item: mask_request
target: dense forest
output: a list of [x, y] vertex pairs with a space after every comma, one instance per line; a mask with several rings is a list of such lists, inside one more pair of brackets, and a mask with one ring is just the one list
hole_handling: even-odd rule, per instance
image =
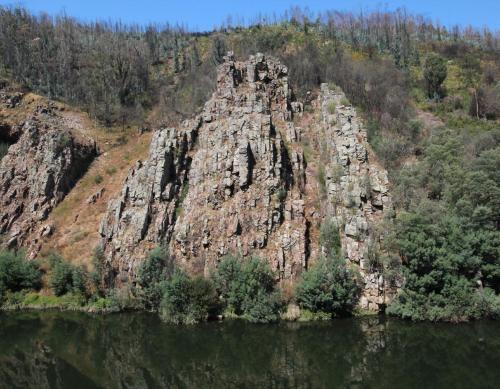
[[[215, 69], [227, 51], [232, 49], [239, 58], [261, 52], [279, 57], [288, 67], [296, 98], [305, 102], [305, 110], [321, 82], [339, 85], [354, 105], [361, 110], [368, 126], [370, 143], [390, 174], [397, 212], [387, 226], [391, 233], [385, 243], [385, 254], [375, 255], [374, 264], [386, 269], [396, 256], [402, 258], [405, 283], [399, 296], [387, 311], [403, 318], [458, 321], [500, 314], [500, 36], [498, 32], [457, 27], [449, 28], [403, 11], [356, 14], [332, 12], [316, 15], [295, 8], [278, 20], [260, 18], [249, 26], [234, 26], [229, 23], [212, 32], [196, 33], [174, 26], [132, 26], [119, 23], [84, 23], [67, 16], [33, 15], [21, 8], [0, 8], [0, 77], [16, 83], [23, 88], [83, 108], [90, 116], [111, 129], [131, 123], [149, 126], [177, 122], [198, 112], [214, 89]], [[214, 288], [225, 296], [224, 301], [232, 310], [260, 321], [274, 320], [281, 307], [269, 271], [256, 259], [242, 269], [229, 257], [212, 280], [191, 279], [185, 274], [174, 270], [167, 285], [146, 279], [163, 271], [154, 252], [144, 266], [142, 304], [159, 311], [167, 319], [176, 322], [202, 320], [211, 310], [217, 310]], [[319, 263], [316, 270], [307, 272], [297, 287], [297, 302], [311, 312], [338, 315], [353, 312], [356, 287], [348, 273], [339, 268], [336, 249]], [[7, 275], [10, 264], [19, 271], [20, 284], [27, 276], [29, 287], [39, 283], [35, 269], [10, 253], [0, 255], [0, 291], [23, 289]], [[62, 295], [70, 289], [82, 290], [84, 275], [53, 260], [53, 287]], [[182, 299], [177, 294], [178, 290], [190, 290]], [[260, 275], [257, 286], [251, 275]], [[437, 125], [428, 127], [429, 116]]]

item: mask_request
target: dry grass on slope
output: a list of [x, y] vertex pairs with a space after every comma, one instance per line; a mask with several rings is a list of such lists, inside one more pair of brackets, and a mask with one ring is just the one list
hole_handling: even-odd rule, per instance
[[[98, 226], [107, 208], [108, 201], [116, 197], [121, 188], [130, 167], [139, 159], [144, 159], [147, 155], [151, 137], [150, 133], [139, 134], [136, 127], [105, 129], [89, 119], [88, 115], [72, 108], [65, 107], [57, 113], [62, 119], [63, 127], [71, 129], [74, 134], [80, 134], [86, 138], [91, 138], [96, 141], [100, 154], [71, 191], [49, 216], [45, 224], [53, 227], [54, 233], [43, 241], [41, 256], [53, 251], [61, 255], [68, 261], [78, 264], [89, 264], [93, 251], [99, 240]], [[96, 198], [95, 202], [89, 203], [89, 198], [102, 191], [102, 196]]]
[[[98, 227], [103, 216], [107, 209], [108, 202], [117, 196], [122, 187], [125, 178], [130, 168], [137, 160], [147, 158], [151, 136], [150, 132], [140, 135], [135, 128], [122, 131], [105, 131], [97, 127], [85, 127], [90, 135], [97, 141], [101, 153], [94, 161], [88, 170], [68, 195], [56, 208], [48, 218], [47, 223], [54, 226], [54, 234], [44, 242], [42, 254], [51, 251], [56, 252], [72, 263], [89, 265], [93, 251], [99, 241]], [[90, 198], [98, 193], [102, 193], [93, 202], [89, 202]]]

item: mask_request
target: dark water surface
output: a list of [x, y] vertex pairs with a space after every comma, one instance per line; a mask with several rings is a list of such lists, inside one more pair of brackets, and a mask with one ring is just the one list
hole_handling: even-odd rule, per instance
[[285, 323], [273, 325], [254, 325], [236, 321], [179, 327], [163, 324], [153, 315], [136, 313], [95, 316], [80, 313], [48, 311], [21, 313], [0, 313], [0, 388], [7, 388], [248, 388], [329, 388], [344, 387], [377, 388], [500, 388], [500, 323], [484, 321], [459, 325], [435, 324], [416, 324], [379, 317], [338, 320], [326, 323]]

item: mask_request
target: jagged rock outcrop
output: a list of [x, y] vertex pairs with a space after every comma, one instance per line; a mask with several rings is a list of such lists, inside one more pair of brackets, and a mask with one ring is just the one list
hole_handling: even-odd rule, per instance
[[168, 245], [172, 258], [195, 273], [207, 272], [221, 256], [231, 253], [244, 255], [258, 254], [268, 259], [281, 278], [294, 278], [306, 264], [308, 230], [301, 190], [304, 179], [304, 158], [297, 141], [299, 136], [290, 121], [294, 111], [300, 111], [300, 104], [291, 104], [291, 93], [287, 78], [287, 68], [274, 59], [258, 54], [246, 62], [237, 62], [230, 53], [218, 70], [217, 89], [199, 117], [177, 129], [160, 129], [154, 135], [148, 160], [140, 163], [130, 172], [119, 199], [111, 203], [100, 230], [104, 240], [104, 250], [112, 281], [118, 275], [120, 281], [132, 277], [137, 263], [143, 259], [147, 250], [158, 244]]
[[[54, 208], [67, 194], [89, 165], [97, 153], [95, 142], [61, 127], [60, 118], [49, 108], [40, 108], [21, 126], [19, 139], [16, 143], [10, 146], [7, 155], [0, 161], [0, 234], [4, 242], [10, 249], [34, 244], [33, 250], [37, 251], [36, 242], [26, 242], [27, 237], [36, 230]], [[47, 233], [42, 225], [40, 233]]]
[[148, 159], [131, 169], [119, 197], [111, 203], [100, 228], [107, 271], [107, 285], [114, 285], [133, 280], [138, 265], [152, 248], [161, 245], [168, 247], [171, 257], [180, 265], [192, 272], [207, 274], [223, 255], [234, 254], [243, 256], [258, 255], [267, 259], [281, 280], [294, 280], [307, 265], [309, 256], [318, 246], [318, 242], [310, 242], [310, 223], [318, 224], [319, 213], [335, 220], [340, 229], [343, 249], [347, 260], [359, 269], [365, 284], [360, 306], [373, 310], [379, 309], [387, 302], [392, 290], [385, 281], [381, 271], [371, 260], [384, 236], [378, 230], [386, 214], [392, 209], [386, 171], [375, 162], [368, 148], [366, 132], [352, 107], [341, 105], [343, 93], [330, 91], [324, 84], [317, 105], [321, 115], [321, 143], [328, 155], [329, 163], [325, 166], [327, 193], [324, 209], [318, 209], [319, 202], [312, 201], [306, 185], [306, 165], [301, 142], [301, 131], [291, 119], [302, 112], [302, 104], [292, 101], [287, 68], [276, 60], [259, 54], [244, 62], [237, 62], [230, 53], [218, 68], [217, 88], [199, 116], [176, 129], [159, 129], [154, 134]]
[[169, 241], [171, 237], [175, 223], [178, 204], [181, 200], [183, 186], [186, 180], [187, 172], [191, 159], [189, 155], [195, 142], [201, 122], [197, 119], [192, 121], [185, 122], [183, 128], [178, 131], [172, 128], [160, 129], [154, 133], [151, 144], [149, 158], [146, 162], [139, 161], [129, 172], [120, 195], [117, 199], [110, 202], [107, 213], [100, 226], [100, 233], [104, 240], [104, 246], [107, 257], [108, 272], [109, 282], [114, 282], [118, 275], [125, 282], [135, 268], [137, 261], [141, 261], [149, 249]]
[[325, 176], [329, 209], [327, 213], [333, 217], [340, 229], [343, 251], [350, 262], [359, 267], [364, 284], [360, 305], [371, 310], [377, 310], [388, 302], [395, 291], [385, 280], [376, 257], [380, 250], [380, 242], [384, 236], [384, 231], [378, 231], [384, 219], [392, 214], [392, 205], [388, 187], [389, 185], [387, 173], [375, 160], [368, 147], [366, 131], [354, 108], [343, 104], [345, 97], [343, 92], [330, 90], [327, 84], [322, 84], [320, 98], [321, 113], [325, 137], [325, 143], [330, 161], [325, 170]]

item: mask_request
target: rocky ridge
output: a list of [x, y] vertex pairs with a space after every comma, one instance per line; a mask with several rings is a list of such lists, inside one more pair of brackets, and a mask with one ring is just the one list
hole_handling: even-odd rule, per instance
[[[129, 173], [119, 198], [111, 202], [100, 227], [107, 270], [107, 282], [111, 285], [133, 280], [137, 266], [151, 248], [161, 245], [168, 248], [171, 257], [180, 265], [192, 272], [208, 274], [223, 255], [234, 254], [244, 256], [258, 255], [268, 260], [280, 280], [294, 280], [307, 265], [311, 252], [309, 211], [305, 203], [306, 163], [300, 141], [301, 131], [291, 120], [303, 109], [299, 103], [292, 101], [292, 93], [288, 83], [288, 69], [276, 60], [259, 54], [244, 62], [237, 62], [230, 52], [218, 69], [217, 88], [199, 116], [177, 128], [159, 129], [154, 133], [148, 160], [138, 163]], [[340, 104], [345, 96], [322, 85], [318, 104], [321, 115], [325, 146], [330, 159], [326, 167], [327, 200], [322, 215], [335, 219], [340, 229], [343, 250], [349, 262], [360, 269], [364, 285], [361, 307], [373, 310], [381, 309], [393, 293], [380, 270], [372, 261], [383, 237], [376, 229], [392, 208], [388, 187], [387, 173], [373, 161], [367, 143], [366, 133], [353, 107]]]
[[180, 129], [160, 129], [154, 135], [148, 160], [137, 164], [130, 172], [119, 198], [111, 203], [100, 229], [110, 280], [121, 282], [132, 278], [137, 264], [144, 258], [146, 251], [157, 245], [169, 246], [170, 254], [175, 261], [194, 272], [205, 273], [223, 256], [229, 253], [248, 255], [257, 254], [267, 258], [283, 280], [293, 278], [306, 266], [308, 255], [308, 230], [301, 190], [304, 179], [304, 157], [297, 143], [299, 135], [290, 120], [294, 112], [300, 111], [300, 104], [293, 103], [287, 77], [287, 68], [274, 59], [258, 54], [246, 62], [237, 62], [230, 53], [218, 70], [217, 89], [199, 117], [187, 122]]
[[325, 167], [326, 199], [318, 210], [307, 200], [306, 164], [301, 141], [301, 128], [294, 126], [293, 116], [301, 115], [302, 105], [293, 101], [288, 81], [288, 69], [276, 60], [259, 54], [239, 63], [230, 52], [218, 69], [216, 90], [199, 116], [177, 128], [158, 129], [154, 134], [148, 159], [131, 169], [119, 197], [111, 203], [100, 228], [107, 272], [107, 285], [113, 285], [133, 281], [137, 267], [149, 250], [159, 245], [168, 248], [171, 258], [190, 272], [207, 275], [224, 255], [259, 256], [267, 259], [280, 280], [293, 281], [317, 254], [317, 242], [311, 242], [311, 223], [317, 223], [318, 214], [336, 221], [340, 231], [342, 246], [347, 261], [360, 270], [364, 287], [360, 305], [365, 309], [380, 310], [389, 301], [395, 289], [384, 278], [382, 269], [377, 262], [384, 234], [379, 229], [385, 218], [389, 218], [392, 210], [386, 171], [377, 164], [368, 146], [366, 131], [352, 106], [342, 104], [345, 98], [342, 92], [330, 90], [327, 85], [322, 85], [318, 101], [314, 105], [320, 113], [321, 141], [329, 158]]
[[[363, 124], [340, 90], [323, 85], [317, 99], [302, 119], [302, 105], [294, 100], [288, 80], [288, 69], [276, 59], [258, 54], [241, 63], [230, 52], [218, 68], [216, 90], [199, 115], [176, 128], [160, 128], [153, 133], [148, 157], [131, 168], [117, 196], [111, 201], [99, 227], [104, 258], [104, 282], [110, 288], [134, 281], [137, 268], [151, 249], [161, 246], [168, 250], [172, 259], [191, 273], [208, 275], [223, 256], [230, 254], [246, 257], [256, 255], [266, 259], [280, 281], [291, 282], [321, 254], [317, 228], [330, 219], [338, 226], [345, 260], [359, 270], [364, 285], [360, 306], [370, 310], [382, 310], [395, 293], [397, 286], [387, 279], [381, 262], [384, 220], [390, 220], [392, 209], [387, 173], [377, 162], [369, 147]], [[12, 248], [27, 247], [34, 258], [54, 231], [49, 222], [43, 223], [54, 208], [67, 194], [97, 154], [95, 142], [88, 139], [86, 130], [77, 126], [53, 105], [38, 106], [28, 120], [19, 121], [19, 114], [1, 128], [2, 142], [13, 143], [0, 165], [0, 231], [5, 245]], [[23, 97], [6, 93], [0, 96], [7, 111], [23, 105]], [[94, 205], [105, 193], [103, 188], [84, 199], [87, 205]], [[296, 123], [307, 125], [305, 133]], [[307, 164], [305, 150], [311, 163]]]
[[49, 214], [71, 189], [97, 154], [95, 142], [62, 126], [63, 122], [52, 108], [39, 106], [26, 121], [18, 126], [18, 141], [10, 146], [8, 152], [0, 163], [0, 233], [7, 247], [16, 248], [23, 246], [30, 246], [30, 256], [34, 257], [39, 249], [37, 238], [27, 240], [31, 234], [42, 236], [50, 233], [50, 226], [43, 226], [42, 222], [47, 219]]

